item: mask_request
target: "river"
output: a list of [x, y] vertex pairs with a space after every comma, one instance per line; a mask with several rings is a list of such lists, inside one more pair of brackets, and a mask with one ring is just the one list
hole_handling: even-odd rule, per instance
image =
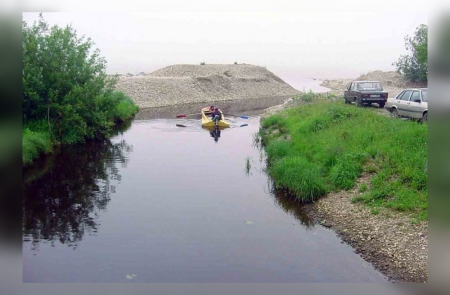
[[302, 211], [302, 205], [275, 189], [265, 171], [265, 154], [255, 140], [259, 127], [259, 116], [251, 116], [247, 119], [229, 116], [232, 127], [222, 130], [217, 142], [209, 131], [201, 128], [199, 119], [194, 116], [183, 119], [161, 118], [136, 119], [109, 140], [66, 148], [62, 152], [46, 158], [24, 170], [23, 227], [23, 282], [102, 283], [188, 283], [313, 282], [387, 282], [387, 278], [377, 271], [337, 237], [333, 231], [312, 222]]

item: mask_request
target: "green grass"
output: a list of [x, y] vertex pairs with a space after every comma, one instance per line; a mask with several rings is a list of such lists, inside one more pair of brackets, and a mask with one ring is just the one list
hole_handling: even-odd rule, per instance
[[[27, 165], [31, 163], [34, 159], [38, 158], [40, 154], [44, 154], [49, 153], [53, 151], [53, 146], [50, 135], [44, 128], [45, 122], [38, 122], [28, 127], [23, 128], [22, 139], [22, 157], [23, 165]], [[29, 128], [36, 128], [33, 130], [41, 130], [39, 131], [33, 131]]]
[[246, 157], [245, 171], [248, 176], [250, 174], [251, 164], [251, 157]]
[[[426, 169], [427, 157], [427, 125], [411, 121], [393, 120], [389, 117], [381, 116], [371, 109], [359, 108], [339, 102], [331, 102], [327, 100], [320, 100], [284, 111], [263, 120], [260, 136], [268, 157], [268, 170], [278, 187], [282, 187], [293, 193], [303, 201], [312, 201], [323, 196], [329, 191], [347, 190], [355, 187], [357, 179], [364, 173], [371, 173], [371, 184], [360, 188], [363, 196], [355, 198], [352, 202], [361, 202], [374, 208], [385, 207], [393, 210], [411, 213], [418, 221], [427, 219], [427, 173]], [[290, 140], [286, 140], [283, 135], [289, 135]]]
[[111, 95], [110, 100], [115, 102], [116, 104], [115, 108], [113, 110], [111, 115], [116, 122], [122, 122], [131, 119], [139, 110], [139, 106], [135, 105], [131, 98], [127, 96], [122, 92], [118, 91], [114, 91]]

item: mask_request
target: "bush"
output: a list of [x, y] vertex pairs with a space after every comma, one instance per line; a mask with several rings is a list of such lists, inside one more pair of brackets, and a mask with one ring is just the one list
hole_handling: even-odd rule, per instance
[[[110, 132], [116, 121], [122, 121], [131, 117], [138, 109], [128, 97], [114, 90], [118, 77], [105, 75], [106, 61], [101, 57], [98, 49], [93, 49], [94, 42], [89, 38], [78, 37], [75, 30], [68, 26], [64, 28], [56, 26], [50, 27], [44, 20], [41, 13], [39, 20], [30, 26], [24, 21], [22, 31], [23, 63], [23, 123], [32, 131], [37, 133], [24, 132], [24, 142], [26, 146], [23, 155], [25, 159], [35, 156], [36, 151], [47, 150], [39, 138], [48, 136], [50, 141], [57, 144], [72, 144], [95, 138], [104, 138]], [[40, 127], [44, 121], [45, 129]]]
[[409, 80], [413, 82], [427, 82], [428, 70], [428, 26], [423, 24], [416, 28], [414, 37], [405, 36], [405, 46], [408, 51], [410, 51], [410, 55], [401, 55], [398, 61], [393, 63], [399, 73], [403, 75]]

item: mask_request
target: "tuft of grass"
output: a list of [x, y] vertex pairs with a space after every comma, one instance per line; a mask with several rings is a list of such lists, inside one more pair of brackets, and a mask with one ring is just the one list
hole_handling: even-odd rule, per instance
[[327, 193], [327, 189], [324, 180], [321, 176], [320, 167], [310, 162], [306, 158], [299, 156], [287, 156], [278, 161], [270, 168], [269, 172], [275, 182], [275, 186], [285, 188], [303, 202], [311, 202], [317, 199]]
[[363, 192], [367, 191], [367, 184], [366, 183], [362, 183], [359, 189], [359, 192], [363, 193]]
[[251, 160], [252, 158], [248, 156], [246, 157], [245, 170], [246, 174], [248, 175], [250, 174], [251, 164]]
[[32, 131], [28, 128], [24, 128], [22, 135], [22, 159], [23, 165], [27, 165], [37, 158], [42, 154], [46, 154], [53, 151], [53, 147], [49, 132], [43, 131]]
[[379, 208], [375, 208], [371, 209], [371, 214], [376, 215], [378, 215], [380, 211], [379, 212]]

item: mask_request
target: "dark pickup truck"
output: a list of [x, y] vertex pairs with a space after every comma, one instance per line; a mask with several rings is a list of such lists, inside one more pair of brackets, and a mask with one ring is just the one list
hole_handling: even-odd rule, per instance
[[373, 103], [377, 103], [381, 109], [383, 108], [386, 102], [388, 97], [388, 93], [384, 91], [381, 85], [378, 81], [353, 81], [349, 86], [344, 92], [345, 103], [349, 104], [353, 102], [359, 107], [363, 106], [365, 104], [370, 105]]

